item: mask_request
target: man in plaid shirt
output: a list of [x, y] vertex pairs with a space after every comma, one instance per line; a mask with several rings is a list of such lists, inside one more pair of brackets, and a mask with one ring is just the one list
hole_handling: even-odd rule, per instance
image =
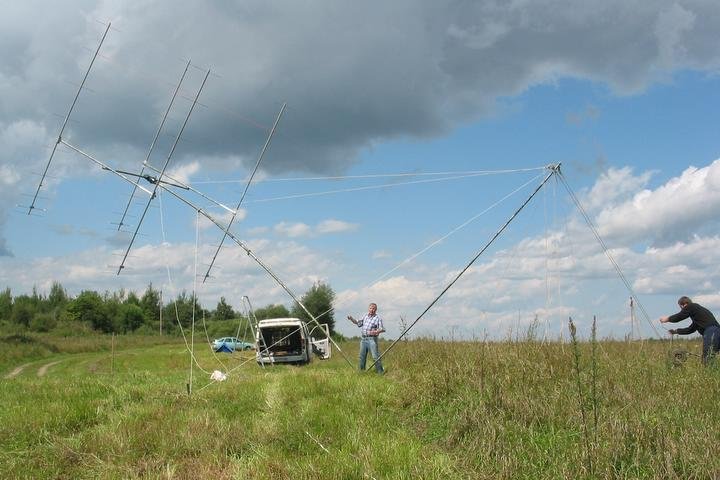
[[360, 320], [355, 320], [350, 314], [346, 317], [361, 329], [361, 337], [359, 359], [359, 369], [361, 372], [365, 370], [366, 361], [368, 350], [375, 361], [376, 373], [383, 374], [384, 370], [381, 363], [378, 359], [379, 355], [378, 340], [379, 334], [385, 331], [381, 317], [377, 313], [377, 305], [374, 303], [370, 303], [368, 311]]

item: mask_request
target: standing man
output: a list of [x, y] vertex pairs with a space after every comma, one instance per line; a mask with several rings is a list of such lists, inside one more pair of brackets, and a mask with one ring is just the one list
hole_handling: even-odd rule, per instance
[[350, 314], [346, 317], [361, 329], [361, 335], [359, 359], [359, 369], [362, 373], [365, 369], [367, 353], [370, 352], [375, 362], [375, 368], [377, 373], [384, 374], [384, 369], [379, 359], [378, 337], [380, 333], [385, 332], [382, 319], [377, 313], [377, 306], [374, 302], [369, 304], [368, 311], [360, 320], [355, 320]]
[[720, 326], [712, 313], [706, 308], [697, 303], [693, 303], [687, 296], [682, 296], [678, 301], [681, 311], [673, 315], [661, 317], [659, 322], [664, 323], [670, 322], [675, 323], [685, 319], [690, 318], [692, 323], [687, 327], [669, 330], [669, 334], [678, 334], [683, 335], [690, 334], [696, 331], [703, 336], [703, 363], [707, 365], [711, 359], [720, 349]]

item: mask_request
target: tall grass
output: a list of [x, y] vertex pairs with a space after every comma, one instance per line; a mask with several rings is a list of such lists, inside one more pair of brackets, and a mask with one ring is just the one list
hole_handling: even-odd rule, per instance
[[[382, 376], [355, 373], [340, 357], [303, 367], [279, 366], [263, 370], [252, 362], [231, 372], [227, 382], [213, 383], [198, 369], [192, 396], [187, 395], [188, 362], [184, 344], [146, 346], [119, 338], [111, 376], [109, 346], [98, 340], [95, 351], [87, 344], [56, 345], [58, 352], [36, 361], [12, 379], [0, 380], [0, 470], [6, 478], [244, 478], [256, 479], [417, 478], [517, 479], [596, 478], [717, 478], [720, 474], [720, 459], [715, 455], [720, 422], [716, 394], [720, 387], [718, 372], [691, 360], [678, 369], [666, 366], [666, 344], [647, 341], [642, 351], [632, 342], [597, 341], [595, 329], [588, 343], [576, 338], [573, 345], [519, 338], [512, 342], [445, 342], [429, 340], [401, 341], [387, 357], [388, 375]], [[207, 371], [220, 367], [204, 344], [195, 346], [199, 364]], [[239, 353], [223, 357], [228, 371], [250, 357]], [[43, 377], [36, 376], [40, 366], [59, 360]], [[358, 350], [355, 342], [341, 345], [351, 358]], [[687, 349], [698, 350], [697, 342], [686, 342]], [[577, 407], [587, 413], [584, 422]]]

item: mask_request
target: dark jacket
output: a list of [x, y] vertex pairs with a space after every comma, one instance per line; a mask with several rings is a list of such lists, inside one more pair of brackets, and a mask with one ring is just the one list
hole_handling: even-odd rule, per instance
[[707, 308], [695, 303], [690, 303], [683, 308], [677, 313], [668, 317], [669, 322], [675, 323], [685, 319], [690, 318], [692, 322], [688, 327], [680, 328], [676, 329], [676, 333], [684, 335], [698, 331], [701, 335], [704, 334], [705, 329], [711, 326], [720, 326], [712, 313]]

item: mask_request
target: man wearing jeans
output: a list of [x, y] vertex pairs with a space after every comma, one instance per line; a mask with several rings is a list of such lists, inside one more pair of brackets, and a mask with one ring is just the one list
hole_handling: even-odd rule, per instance
[[378, 359], [379, 355], [378, 340], [379, 334], [385, 331], [381, 317], [377, 313], [377, 304], [371, 303], [368, 309], [368, 313], [363, 316], [360, 320], [355, 320], [350, 314], [346, 317], [361, 329], [361, 337], [359, 359], [359, 370], [364, 372], [366, 363], [367, 353], [370, 352], [375, 362], [376, 373], [383, 374], [384, 370], [381, 363]]
[[673, 315], [663, 317], [659, 318], [661, 323], [669, 322], [674, 323], [685, 319], [690, 318], [692, 323], [687, 327], [669, 330], [669, 334], [679, 334], [683, 335], [690, 334], [696, 331], [703, 336], [703, 354], [702, 358], [704, 365], [708, 363], [720, 349], [720, 326], [712, 313], [706, 308], [696, 303], [693, 303], [687, 296], [683, 296], [678, 301], [681, 311]]

